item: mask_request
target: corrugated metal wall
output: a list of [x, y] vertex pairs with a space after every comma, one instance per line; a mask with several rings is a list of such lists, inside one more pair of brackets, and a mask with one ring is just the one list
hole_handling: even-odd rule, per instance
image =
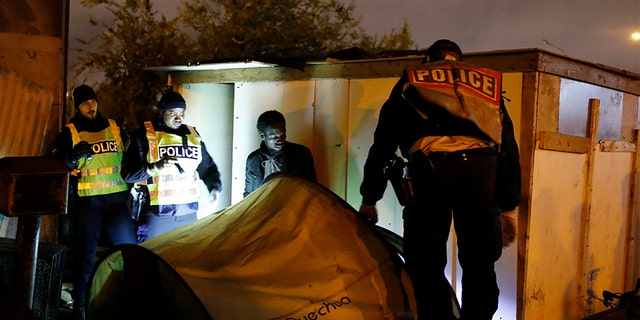
[[53, 92], [20, 77], [16, 73], [0, 68], [0, 123], [0, 157], [13, 156], [32, 156], [44, 154], [46, 148], [44, 144], [47, 127], [51, 125], [50, 121], [52, 110]]
[[[53, 93], [47, 89], [21, 77], [12, 71], [0, 67], [0, 158], [14, 156], [38, 156], [46, 153], [46, 134], [49, 126], [56, 126], [52, 119], [53, 109], [52, 111]], [[0, 237], [14, 237], [17, 225], [17, 218], [9, 218], [0, 214]]]

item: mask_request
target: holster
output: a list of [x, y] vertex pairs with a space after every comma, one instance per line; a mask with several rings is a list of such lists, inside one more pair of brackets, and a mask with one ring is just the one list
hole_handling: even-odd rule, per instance
[[132, 188], [132, 217], [134, 221], [139, 221], [142, 214], [143, 216], [149, 207], [150, 199], [148, 188], [146, 185], [137, 185]]
[[414, 195], [413, 188], [407, 164], [404, 159], [400, 157], [397, 157], [388, 161], [384, 168], [385, 175], [391, 183], [397, 198], [399, 202], [403, 207], [413, 203], [414, 199]]

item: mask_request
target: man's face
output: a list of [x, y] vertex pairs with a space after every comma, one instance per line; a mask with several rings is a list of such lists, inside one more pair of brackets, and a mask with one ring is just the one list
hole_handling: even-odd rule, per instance
[[83, 102], [78, 106], [78, 110], [81, 116], [82, 116], [90, 120], [92, 120], [96, 119], [97, 115], [97, 111], [98, 105], [97, 101], [93, 99], [91, 99]]
[[174, 108], [164, 111], [162, 115], [165, 125], [170, 128], [174, 129], [178, 129], [182, 124], [184, 120], [185, 114], [185, 109], [181, 108]]
[[261, 133], [260, 135], [264, 142], [268, 150], [272, 153], [277, 153], [283, 150], [285, 144], [286, 138], [286, 129], [283, 124], [275, 124], [272, 126], [267, 126], [264, 133]]

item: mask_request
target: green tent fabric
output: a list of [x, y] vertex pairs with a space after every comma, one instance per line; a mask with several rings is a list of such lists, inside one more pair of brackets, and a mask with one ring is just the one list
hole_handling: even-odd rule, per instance
[[235, 205], [184, 227], [137, 245], [118, 246], [105, 254], [97, 264], [90, 282], [87, 312], [89, 319], [349, 319], [416, 319], [412, 286], [398, 250], [399, 241], [387, 241], [383, 233], [360, 218], [346, 202], [322, 186], [289, 176], [278, 176]]

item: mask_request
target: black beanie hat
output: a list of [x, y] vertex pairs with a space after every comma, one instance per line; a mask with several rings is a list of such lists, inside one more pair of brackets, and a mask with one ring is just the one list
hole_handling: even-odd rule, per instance
[[449, 53], [454, 53], [458, 56], [455, 58], [459, 61], [462, 60], [463, 55], [461, 50], [459, 46], [454, 42], [450, 40], [446, 39], [441, 39], [436, 41], [427, 49], [425, 57], [421, 63], [430, 62], [444, 60], [448, 52]]
[[158, 111], [161, 113], [170, 109], [177, 108], [181, 108], [186, 109], [186, 103], [183, 97], [178, 93], [173, 91], [169, 91], [164, 93], [159, 102], [158, 107]]
[[75, 106], [76, 110], [79, 106], [79, 105], [88, 100], [97, 100], [97, 96], [95, 92], [90, 86], [86, 85], [81, 85], [74, 88], [72, 95], [73, 95], [74, 108]]

